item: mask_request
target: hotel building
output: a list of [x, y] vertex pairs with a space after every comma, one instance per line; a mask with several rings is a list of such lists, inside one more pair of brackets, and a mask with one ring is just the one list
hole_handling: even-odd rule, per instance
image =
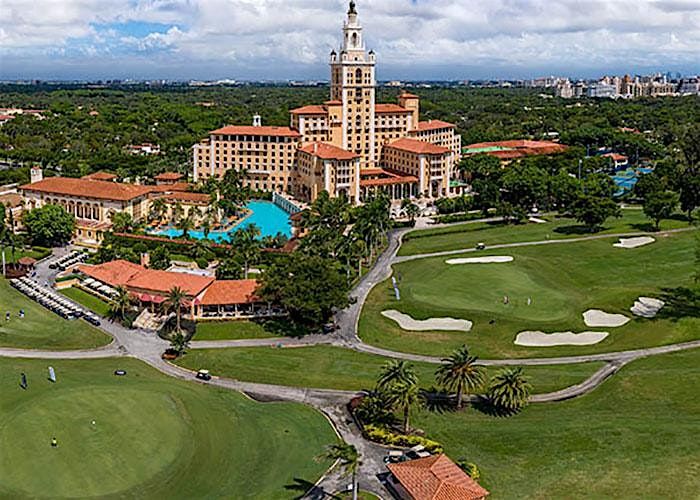
[[460, 157], [461, 139], [453, 124], [437, 120], [420, 122], [420, 97], [403, 91], [395, 103], [376, 103], [376, 54], [366, 50], [362, 29], [354, 1], [350, 5], [343, 28], [343, 41], [340, 50], [330, 53], [331, 84], [329, 100], [324, 103], [290, 110], [290, 127], [263, 127], [260, 116], [255, 116], [252, 126], [228, 126], [211, 132], [208, 138], [193, 146], [193, 165], [195, 181], [212, 177], [222, 177], [229, 168], [247, 172], [247, 184], [253, 189], [290, 193], [307, 201], [313, 201], [324, 189], [332, 196], [344, 196], [356, 203], [377, 190], [386, 191], [394, 200], [409, 197], [437, 198], [450, 195], [450, 181]]

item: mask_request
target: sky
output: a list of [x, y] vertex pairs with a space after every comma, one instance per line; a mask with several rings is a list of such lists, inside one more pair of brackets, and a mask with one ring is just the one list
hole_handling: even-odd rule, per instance
[[[295, 80], [328, 79], [328, 53], [338, 46], [348, 2], [341, 0], [0, 0], [0, 79], [176, 79]], [[357, 7], [365, 32], [366, 45], [377, 53], [379, 80], [447, 80], [529, 78], [553, 74], [589, 78], [607, 74], [639, 74], [670, 71], [687, 75], [700, 73], [700, 0], [357, 0]]]

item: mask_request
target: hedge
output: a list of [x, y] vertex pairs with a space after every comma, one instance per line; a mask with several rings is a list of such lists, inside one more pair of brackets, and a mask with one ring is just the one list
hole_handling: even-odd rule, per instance
[[419, 436], [398, 434], [377, 426], [370, 424], [364, 426], [363, 431], [367, 439], [379, 443], [392, 446], [403, 447], [413, 447], [421, 444], [426, 450], [434, 454], [438, 454], [443, 452], [443, 446], [438, 442]]

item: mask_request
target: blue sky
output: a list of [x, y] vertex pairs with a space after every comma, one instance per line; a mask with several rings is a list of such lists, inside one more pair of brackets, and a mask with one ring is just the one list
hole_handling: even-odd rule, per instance
[[[83, 79], [101, 78], [238, 79], [327, 79], [327, 53], [338, 44], [347, 2], [340, 0], [31, 0], [0, 0], [0, 78]], [[357, 0], [368, 46], [377, 51], [379, 79], [443, 79], [522, 78], [551, 74], [591, 77], [609, 73], [672, 71], [687, 74], [700, 73], [700, 0]]]

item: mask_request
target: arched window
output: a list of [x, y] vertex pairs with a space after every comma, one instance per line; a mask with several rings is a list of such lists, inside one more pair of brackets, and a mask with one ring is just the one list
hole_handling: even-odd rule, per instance
[[358, 37], [357, 33], [353, 33], [351, 38], [353, 47], [357, 47], [358, 43]]
[[356, 80], [355, 83], [357, 84], [362, 83], [363, 79], [363, 73], [361, 68], [359, 68], [356, 70], [355, 79]]

